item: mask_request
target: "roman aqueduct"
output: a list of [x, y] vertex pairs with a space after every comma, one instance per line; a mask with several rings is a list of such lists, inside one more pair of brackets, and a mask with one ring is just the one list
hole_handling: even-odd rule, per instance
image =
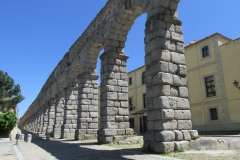
[[[108, 0], [105, 6], [98, 14], [83, 33], [70, 48], [63, 58], [58, 64], [42, 88], [39, 94], [19, 122], [19, 126], [24, 129], [32, 132], [45, 133], [53, 133], [54, 138], [68, 138], [83, 139], [87, 137], [93, 138], [97, 138], [99, 143], [110, 143], [115, 139], [134, 134], [133, 130], [129, 126], [128, 89], [128, 78], [126, 69], [128, 56], [123, 51], [128, 33], [136, 18], [142, 14], [147, 12], [147, 19], [145, 25], [145, 59], [147, 82], [146, 84], [147, 106], [148, 131], [144, 134], [144, 147], [161, 153], [177, 150], [180, 146], [184, 146], [188, 145], [188, 141], [196, 138], [198, 134], [196, 130], [192, 130], [192, 126], [190, 108], [188, 98], [188, 90], [186, 86], [186, 70], [181, 22], [178, 18], [177, 8], [180, 0]], [[96, 74], [96, 65], [99, 54], [103, 48], [105, 52], [100, 56], [101, 62], [101, 75]], [[101, 88], [100, 104], [98, 104], [98, 81], [100, 75], [101, 80], [100, 88]], [[98, 129], [98, 112], [100, 112], [101, 127]]]

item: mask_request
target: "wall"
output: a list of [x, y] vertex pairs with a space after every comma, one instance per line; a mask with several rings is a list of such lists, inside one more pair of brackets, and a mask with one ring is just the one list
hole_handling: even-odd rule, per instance
[[228, 99], [228, 104], [230, 116], [230, 120], [233, 125], [236, 124], [238, 125], [238, 129], [240, 130], [240, 90], [232, 84], [235, 80], [239, 82], [240, 82], [240, 76], [239, 72], [240, 64], [240, 39], [238, 39], [225, 44], [224, 44], [220, 46], [222, 64], [223, 68], [225, 84], [226, 88], [226, 92]]
[[145, 66], [141, 66], [143, 67], [137, 68], [137, 69], [133, 71], [128, 73], [128, 76], [129, 78], [132, 77], [132, 85], [129, 85], [129, 93], [128, 91], [129, 98], [132, 98], [133, 100], [133, 105], [135, 108], [129, 112], [129, 118], [134, 118], [134, 131], [138, 133], [140, 133], [140, 119], [143, 115], [144, 114], [130, 115], [136, 112], [144, 109], [143, 98], [143, 94], [146, 94], [146, 85], [144, 84], [142, 84], [142, 74], [145, 70]]
[[[237, 107], [239, 103], [239, 93], [237, 93], [238, 89], [232, 85], [235, 79], [240, 79], [237, 73], [237, 68], [240, 68], [238, 60], [240, 49], [236, 44], [239, 44], [239, 40], [231, 43], [229, 39], [220, 34], [216, 33], [197, 42], [185, 48], [186, 64], [188, 71], [187, 77], [188, 81], [188, 85], [190, 97], [189, 97], [191, 109], [193, 125], [193, 128], [202, 131], [231, 130], [240, 130], [239, 126], [232, 123], [239, 123], [240, 117], [239, 107]], [[207, 97], [206, 93], [205, 78], [210, 75], [214, 75], [214, 80], [216, 92], [216, 96], [211, 97]], [[210, 120], [210, 113], [209, 109], [217, 107], [218, 120]], [[202, 47], [208, 46], [210, 55], [204, 58], [203, 59], [202, 52]]]

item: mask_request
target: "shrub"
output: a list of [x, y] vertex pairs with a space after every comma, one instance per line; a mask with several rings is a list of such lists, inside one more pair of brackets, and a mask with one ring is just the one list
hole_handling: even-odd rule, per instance
[[9, 111], [3, 114], [0, 114], [0, 137], [9, 137], [9, 135], [11, 131], [17, 123], [17, 118], [15, 114]]

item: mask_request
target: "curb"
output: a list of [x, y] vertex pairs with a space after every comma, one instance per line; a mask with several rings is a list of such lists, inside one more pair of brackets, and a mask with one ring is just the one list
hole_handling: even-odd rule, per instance
[[240, 135], [198, 135], [201, 137], [237, 137], [238, 138], [239, 137], [240, 139]]
[[22, 154], [19, 150], [17, 146], [15, 145], [13, 145], [14, 150], [17, 156], [18, 160], [25, 160]]

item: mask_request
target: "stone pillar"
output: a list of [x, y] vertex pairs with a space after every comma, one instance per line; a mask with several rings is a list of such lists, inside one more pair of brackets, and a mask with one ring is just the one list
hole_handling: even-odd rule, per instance
[[77, 100], [78, 90], [76, 86], [76, 84], [72, 83], [68, 85], [70, 86], [65, 88], [65, 94], [64, 119], [64, 128], [62, 132], [63, 132], [63, 138], [75, 138], [75, 131], [77, 127]]
[[32, 114], [31, 117], [29, 117], [28, 127], [30, 132], [31, 132], [32, 126], [31, 128], [32, 122]]
[[63, 124], [64, 118], [64, 95], [62, 91], [61, 92], [57, 92], [59, 93], [55, 96], [56, 101], [55, 106], [55, 117], [54, 132], [54, 138], [61, 138], [61, 132]]
[[31, 118], [31, 132], [34, 132], [34, 113]]
[[38, 121], [37, 116], [38, 118], [37, 111], [34, 115], [33, 124], [33, 130], [35, 134], [37, 131], [38, 125]]
[[47, 133], [51, 133], [53, 132], [53, 128], [55, 119], [55, 98], [51, 97], [48, 104], [49, 105], [48, 116], [48, 120]]
[[78, 85], [79, 89], [78, 96], [78, 125], [75, 139], [80, 140], [88, 138], [94, 139], [97, 137], [98, 123], [98, 75], [90, 74], [83, 74], [78, 77], [80, 77]]
[[48, 124], [48, 111], [49, 109], [48, 104], [46, 101], [44, 105], [43, 116], [44, 116], [43, 119], [43, 123], [42, 134], [45, 134], [47, 130]]
[[[183, 40], [181, 22], [177, 18], [176, 7], [177, 9], [177, 1], [170, 0], [165, 2], [160, 8], [159, 14], [156, 14], [155, 10], [150, 8], [148, 14], [148, 19], [146, 23], [145, 35], [145, 54], [146, 52], [145, 60], [147, 81], [146, 85], [147, 89], [146, 93], [147, 97], [147, 109], [150, 109], [147, 113], [148, 126], [148, 130], [144, 135], [144, 148], [153, 150], [153, 151], [162, 153], [171, 152], [178, 149], [182, 146], [187, 148], [191, 139], [195, 139], [198, 135], [197, 131], [192, 130], [191, 113], [188, 98], [188, 92], [186, 76], [187, 71], [186, 66], [184, 52], [184, 42]], [[157, 3], [152, 5], [157, 5]]]
[[37, 112], [37, 131], [35, 132], [40, 133], [41, 131], [41, 110], [40, 108]]
[[36, 113], [34, 115], [34, 132], [37, 133], [38, 125], [38, 114], [36, 110]]
[[31, 132], [34, 132], [34, 113], [31, 118]]
[[41, 106], [40, 109], [40, 116], [39, 114], [40, 119], [40, 123], [39, 128], [40, 128], [39, 132], [42, 133], [43, 129], [44, 117], [44, 111], [43, 113], [44, 109], [44, 106]]
[[122, 138], [127, 135], [133, 135], [133, 129], [129, 128], [129, 119], [128, 96], [128, 79], [126, 65], [126, 61], [129, 57], [121, 53], [116, 53], [106, 52], [101, 55], [101, 84], [101, 113], [100, 111], [101, 117], [101, 128], [98, 132], [98, 142], [103, 143], [109, 143], [116, 139], [118, 140]]

